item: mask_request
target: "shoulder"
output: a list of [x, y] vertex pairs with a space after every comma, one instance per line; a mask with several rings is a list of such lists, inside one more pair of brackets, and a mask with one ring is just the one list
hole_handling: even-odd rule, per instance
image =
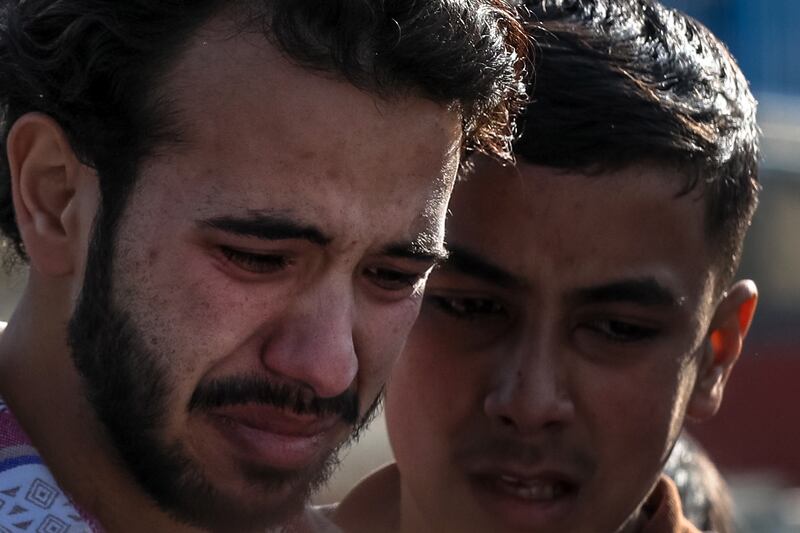
[[394, 462], [380, 468], [367, 476], [353, 488], [337, 507], [333, 515], [333, 520], [345, 531], [349, 533], [374, 532], [387, 532], [395, 530], [399, 522], [400, 500], [400, 481], [399, 472]]

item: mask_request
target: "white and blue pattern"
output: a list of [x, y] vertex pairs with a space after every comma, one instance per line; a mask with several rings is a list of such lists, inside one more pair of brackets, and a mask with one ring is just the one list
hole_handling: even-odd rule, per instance
[[0, 418], [3, 424], [0, 430], [0, 533], [78, 533], [91, 532], [92, 529], [57, 484], [35, 448], [30, 445], [10, 415], [4, 403], [0, 399]]
[[76, 533], [91, 532], [91, 528], [82, 518], [70, 501], [58, 487], [51, 475], [38, 456], [22, 456], [9, 459], [0, 463], [0, 533], [30, 532], [35, 533]]

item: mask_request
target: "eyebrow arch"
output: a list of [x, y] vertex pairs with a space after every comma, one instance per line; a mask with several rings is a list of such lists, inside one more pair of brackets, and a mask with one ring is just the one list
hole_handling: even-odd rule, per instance
[[449, 255], [441, 267], [443, 271], [453, 271], [505, 288], [515, 288], [522, 287], [523, 283], [519, 278], [480, 254], [457, 245], [448, 245]]
[[331, 242], [331, 238], [327, 236], [317, 228], [309, 225], [304, 225], [285, 217], [257, 213], [242, 217], [222, 216], [199, 221], [199, 225], [241, 236], [270, 240], [302, 239], [321, 246], [326, 246]]
[[653, 306], [674, 307], [680, 305], [680, 299], [669, 289], [660, 283], [655, 278], [647, 277], [637, 279], [625, 280], [592, 287], [583, 288], [575, 291], [575, 298], [581, 301], [596, 303], [624, 302], [647, 306]]

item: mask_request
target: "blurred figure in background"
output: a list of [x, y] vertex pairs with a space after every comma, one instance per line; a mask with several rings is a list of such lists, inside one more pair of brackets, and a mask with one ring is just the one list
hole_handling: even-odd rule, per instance
[[675, 483], [661, 473], [686, 419], [705, 420], [718, 411], [727, 379], [739, 356], [755, 310], [757, 291], [752, 280], [734, 281], [745, 235], [758, 200], [756, 106], [745, 78], [722, 43], [700, 24], [651, 0], [531, 1], [527, 29], [536, 42], [535, 77], [521, 137], [514, 148], [519, 164], [507, 168], [480, 156], [454, 192], [446, 235], [450, 257], [429, 279], [421, 314], [386, 389], [386, 420], [396, 462], [365, 479], [340, 505], [336, 519], [348, 531], [600, 533], [686, 533], [698, 531], [684, 516]]
[[684, 431], [677, 441], [664, 468], [664, 473], [674, 481], [681, 499], [684, 516], [701, 530], [719, 533], [735, 533], [733, 504], [727, 484], [720, 473], [699, 443]]

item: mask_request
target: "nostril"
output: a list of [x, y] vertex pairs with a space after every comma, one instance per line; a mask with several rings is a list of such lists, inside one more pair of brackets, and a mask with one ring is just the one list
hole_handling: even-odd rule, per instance
[[512, 418], [511, 418], [507, 416], [500, 416], [499, 419], [500, 423], [504, 426], [509, 427], [516, 427], [516, 425]]

